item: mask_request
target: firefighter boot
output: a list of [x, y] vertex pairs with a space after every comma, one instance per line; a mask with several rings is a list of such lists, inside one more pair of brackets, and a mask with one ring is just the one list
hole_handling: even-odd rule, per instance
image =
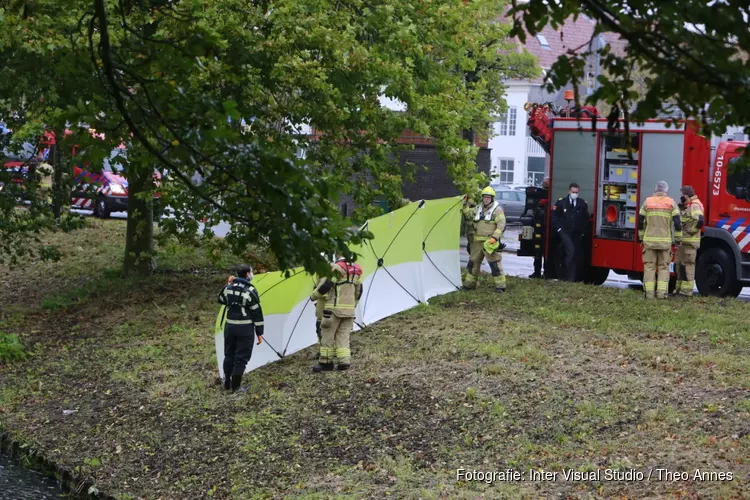
[[504, 273], [500, 267], [499, 262], [488, 262], [491, 269], [491, 272], [495, 286], [495, 292], [500, 293], [504, 293], [506, 290], [506, 281]]
[[467, 275], [463, 284], [462, 289], [467, 291], [476, 289], [476, 277], [472, 274], [468, 274], [470, 275]]
[[336, 369], [339, 371], [344, 371], [349, 369], [351, 365], [348, 363], [337, 364]]
[[[239, 392], [237, 391], [240, 390], [241, 383], [243, 376], [242, 374], [233, 374], [231, 378], [231, 389], [233, 393]], [[246, 387], [245, 390], [247, 390]]]
[[223, 388], [228, 391], [229, 390], [231, 389], [231, 376], [229, 375], [225, 375], [223, 383]]
[[333, 371], [334, 369], [334, 363], [330, 362], [332, 363], [321, 363], [312, 367], [312, 369], [313, 373], [317, 373], [327, 371]]

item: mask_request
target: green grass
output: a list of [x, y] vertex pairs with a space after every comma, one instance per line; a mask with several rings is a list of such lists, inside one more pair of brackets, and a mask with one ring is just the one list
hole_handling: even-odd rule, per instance
[[[312, 375], [309, 349], [247, 375], [248, 394], [229, 396], [219, 389], [212, 331], [216, 312], [215, 295], [223, 283], [230, 258], [215, 266], [202, 248], [185, 248], [173, 242], [159, 247], [160, 272], [150, 279], [120, 279], [122, 221], [92, 221], [91, 227], [75, 235], [50, 235], [63, 248], [63, 261], [0, 270], [7, 277], [0, 301], [0, 329], [17, 337], [30, 359], [0, 366], [0, 420], [4, 428], [62, 466], [94, 479], [99, 490], [122, 498], [410, 498], [661, 497], [678, 496], [739, 498], [747, 491], [750, 352], [750, 310], [738, 301], [697, 298], [686, 302], [645, 302], [633, 291], [510, 279], [507, 295], [492, 295], [489, 280], [478, 291], [445, 295], [352, 335], [354, 367], [350, 372]], [[456, 469], [501, 470], [506, 468], [551, 470], [644, 469], [657, 465], [675, 470], [711, 469], [735, 472], [735, 481], [675, 483], [456, 482]], [[50, 286], [39, 287], [34, 279], [48, 275]]]

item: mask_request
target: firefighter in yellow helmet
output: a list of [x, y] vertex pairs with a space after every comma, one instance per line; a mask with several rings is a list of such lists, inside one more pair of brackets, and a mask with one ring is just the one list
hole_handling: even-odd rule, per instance
[[681, 188], [681, 202], [678, 206], [681, 212], [681, 220], [683, 227], [683, 239], [677, 250], [675, 261], [675, 270], [677, 274], [677, 280], [675, 292], [676, 297], [691, 297], [693, 292], [697, 251], [700, 247], [701, 237], [701, 229], [704, 224], [704, 208], [702, 203], [695, 194], [692, 186], [687, 185]]
[[482, 201], [474, 210], [473, 222], [474, 236], [471, 246], [470, 262], [471, 266], [470, 274], [466, 278], [463, 288], [469, 290], [476, 288], [476, 281], [479, 274], [482, 262], [486, 258], [491, 270], [496, 292], [505, 292], [506, 286], [506, 279], [501, 265], [502, 255], [501, 241], [506, 225], [506, 219], [502, 208], [495, 199], [496, 195], [495, 190], [488, 186], [481, 191]]
[[639, 237], [643, 244], [643, 253], [644, 275], [643, 280], [646, 299], [663, 299], [667, 297], [670, 274], [669, 265], [672, 260], [671, 248], [674, 241], [679, 246], [682, 236], [682, 227], [679, 208], [675, 202], [667, 196], [668, 184], [662, 180], [656, 183], [655, 193], [645, 200], [640, 209], [639, 216]]
[[362, 278], [362, 269], [358, 264], [349, 262], [341, 255], [332, 266], [332, 277], [323, 279], [313, 292], [310, 298], [315, 301], [325, 301], [322, 313], [319, 364], [313, 367], [313, 372], [333, 371], [335, 362], [337, 370], [347, 370], [351, 364], [350, 336], [354, 325], [355, 309], [363, 291]]

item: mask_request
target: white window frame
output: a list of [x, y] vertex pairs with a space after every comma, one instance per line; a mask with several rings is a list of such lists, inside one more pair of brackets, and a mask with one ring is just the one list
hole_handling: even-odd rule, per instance
[[504, 136], [516, 136], [517, 122], [518, 112], [517, 107], [509, 107], [506, 113], [503, 113], [500, 117], [500, 126], [499, 135]]
[[[496, 182], [503, 184], [514, 184], [515, 162], [515, 158], [498, 158], [498, 165], [497, 172], [498, 176]], [[509, 165], [510, 169], [507, 169]]]

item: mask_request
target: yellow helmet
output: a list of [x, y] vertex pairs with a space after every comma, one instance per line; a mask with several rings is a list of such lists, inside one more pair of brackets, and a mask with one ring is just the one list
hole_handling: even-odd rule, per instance
[[492, 187], [488, 186], [481, 191], [481, 195], [484, 196], [488, 195], [493, 197], [494, 198], [496, 197], [496, 193], [494, 189]]

